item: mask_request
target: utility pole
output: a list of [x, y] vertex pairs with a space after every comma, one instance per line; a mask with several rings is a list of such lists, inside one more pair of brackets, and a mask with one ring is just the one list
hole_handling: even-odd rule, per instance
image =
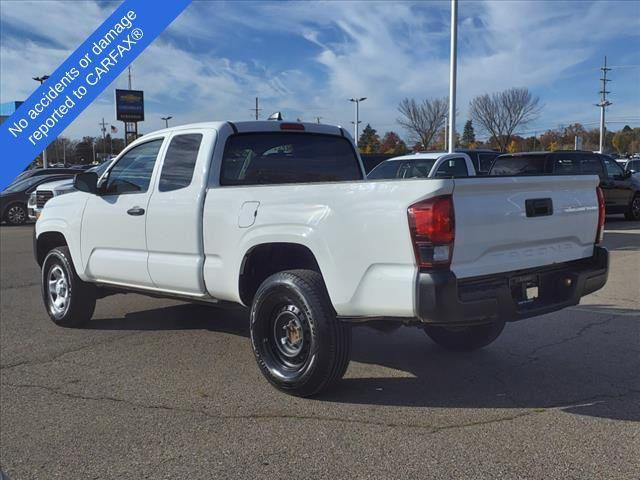
[[[48, 167], [47, 155], [46, 146], [42, 153], [42, 165], [43, 169]], [[41, 86], [46, 80], [50, 78], [49, 75], [42, 75], [44, 76], [37, 77], [33, 77], [32, 76], [33, 80], [39, 82]]]
[[612, 80], [607, 79], [607, 72], [612, 69], [607, 67], [607, 58], [605, 55], [604, 60], [604, 65], [600, 69], [602, 72], [602, 78], [600, 79], [602, 82], [602, 88], [600, 92], [601, 98], [600, 103], [595, 105], [600, 107], [601, 110], [600, 115], [600, 130], [599, 153], [604, 153], [606, 131], [605, 126], [605, 108], [613, 104], [607, 100], [607, 94], [611, 93], [607, 89], [606, 84]]
[[359, 119], [359, 103], [367, 99], [367, 97], [359, 97], [361, 98], [355, 97], [357, 98], [351, 98], [350, 101], [355, 103], [355, 117], [354, 126], [354, 140], [357, 146], [358, 143], [359, 129], [359, 123], [361, 123]]
[[106, 123], [104, 119], [105, 118], [102, 118], [102, 122], [97, 125], [100, 125], [101, 126], [103, 142], [103, 148], [104, 156], [106, 156]]
[[258, 97], [255, 97], [255, 108], [249, 109], [250, 111], [254, 111], [255, 113], [255, 120], [259, 120], [259, 113], [262, 109], [259, 108], [259, 101]]
[[317, 116], [316, 119], [318, 124], [322, 123], [319, 121], [323, 118], [319, 116]]
[[451, 22], [450, 45], [450, 74], [449, 97], [449, 116], [448, 120], [449, 124], [448, 135], [448, 152], [453, 153], [455, 149], [455, 142], [456, 138], [455, 129], [456, 92], [457, 54], [457, 0], [451, 0]]
[[132, 88], [132, 79], [131, 70], [131, 66], [128, 66], [128, 89], [131, 90]]

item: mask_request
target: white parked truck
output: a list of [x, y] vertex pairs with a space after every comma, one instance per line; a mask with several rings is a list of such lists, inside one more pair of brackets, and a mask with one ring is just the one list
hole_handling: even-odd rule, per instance
[[384, 319], [421, 327], [437, 343], [451, 350], [473, 350], [493, 342], [507, 322], [547, 313], [577, 304], [581, 297], [604, 286], [608, 272], [608, 252], [598, 245], [602, 236], [604, 207], [596, 176], [533, 176], [367, 180], [350, 134], [338, 126], [271, 121], [203, 123], [170, 128], [140, 137], [123, 151], [105, 174], [83, 173], [74, 178], [77, 191], [50, 199], [35, 227], [34, 250], [42, 271], [43, 300], [50, 318], [60, 326], [79, 326], [91, 319], [97, 299], [113, 293], [136, 292], [202, 302], [234, 302], [250, 307], [251, 342], [260, 370], [275, 387], [303, 397], [316, 394], [341, 379], [349, 363], [351, 342], [350, 323]]

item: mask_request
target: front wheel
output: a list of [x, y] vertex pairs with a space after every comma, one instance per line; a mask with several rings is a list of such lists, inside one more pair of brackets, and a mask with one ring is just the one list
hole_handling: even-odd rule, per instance
[[427, 335], [436, 343], [447, 350], [456, 351], [473, 351], [488, 345], [497, 339], [504, 328], [505, 323], [501, 321], [478, 325], [459, 327], [449, 327], [426, 325], [424, 329]]
[[17, 203], [10, 206], [6, 211], [5, 215], [5, 219], [9, 224], [14, 225], [22, 225], [27, 221], [28, 217], [27, 208], [22, 204]]
[[47, 312], [55, 324], [65, 327], [79, 327], [91, 319], [95, 308], [96, 300], [96, 295], [94, 286], [81, 280], [77, 274], [72, 262], [68, 247], [57, 247], [50, 251], [45, 258], [42, 268], [42, 295]]
[[636, 194], [632, 200], [628, 210], [625, 214], [625, 217], [627, 220], [636, 221], [640, 220], [640, 195]]
[[255, 295], [251, 309], [250, 324], [252, 347], [260, 370], [270, 383], [285, 393], [306, 397], [314, 395], [330, 387], [342, 378], [350, 361], [351, 328], [337, 319], [321, 276], [318, 272], [307, 270], [291, 270], [277, 273], [267, 278], [262, 284]]

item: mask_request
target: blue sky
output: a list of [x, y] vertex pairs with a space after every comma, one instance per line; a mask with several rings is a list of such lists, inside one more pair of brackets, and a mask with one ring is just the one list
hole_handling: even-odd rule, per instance
[[[255, 95], [261, 98], [262, 118], [275, 111], [283, 111], [286, 118], [335, 123], [351, 128], [353, 109], [347, 99], [356, 95], [369, 97], [361, 106], [361, 119], [381, 132], [394, 130], [406, 136], [396, 122], [398, 102], [403, 98], [445, 97], [448, 92], [449, 45], [449, 2], [243, 2], [195, 1], [133, 64], [133, 88], [145, 90], [146, 120], [138, 126], [144, 133], [163, 127], [162, 116], [173, 115], [172, 124], [198, 121], [251, 119]], [[466, 121], [469, 99], [478, 94], [526, 85], [541, 98], [544, 108], [538, 121], [520, 130], [532, 133], [576, 121], [595, 128], [598, 118], [599, 67], [605, 54], [613, 65], [608, 128], [615, 130], [627, 124], [640, 127], [640, 1], [459, 1], [458, 131]], [[0, 6], [0, 102], [25, 99], [38, 85], [29, 78], [53, 71], [118, 5], [112, 2], [1, 1]], [[102, 117], [122, 130], [122, 123], [114, 121], [113, 88], [127, 88], [126, 74], [121, 76], [65, 132], [65, 136], [100, 135], [98, 124]]]

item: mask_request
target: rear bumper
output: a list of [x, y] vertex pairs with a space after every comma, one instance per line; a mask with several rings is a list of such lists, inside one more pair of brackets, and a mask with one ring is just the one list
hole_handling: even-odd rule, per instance
[[[607, 281], [609, 265], [609, 253], [604, 247], [595, 247], [593, 256], [585, 259], [545, 267], [460, 280], [451, 272], [420, 272], [418, 276], [416, 298], [416, 310], [418, 318], [424, 323], [443, 324], [470, 324], [484, 322], [488, 319], [495, 320], [514, 321], [553, 312], [579, 303], [581, 297], [600, 289]], [[523, 282], [533, 280], [538, 286], [538, 299], [528, 302], [518, 295]]]

